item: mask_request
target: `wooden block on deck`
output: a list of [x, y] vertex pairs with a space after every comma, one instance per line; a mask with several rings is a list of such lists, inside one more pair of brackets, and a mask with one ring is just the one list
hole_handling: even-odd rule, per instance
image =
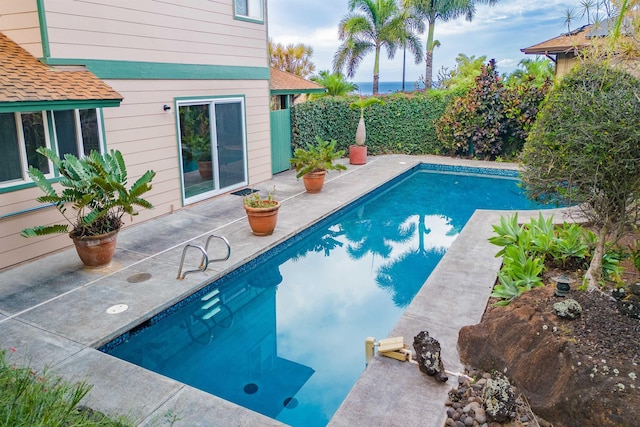
[[390, 351], [386, 352], [381, 352], [380, 354], [386, 357], [387, 357], [402, 361], [407, 361], [408, 356], [406, 353], [399, 351]]
[[378, 351], [382, 353], [400, 350], [404, 348], [404, 344], [403, 337], [391, 337], [393, 338], [380, 339], [378, 347]]

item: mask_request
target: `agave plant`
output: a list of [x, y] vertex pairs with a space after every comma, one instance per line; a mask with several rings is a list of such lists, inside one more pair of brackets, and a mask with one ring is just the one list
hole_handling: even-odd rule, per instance
[[[103, 155], [96, 151], [92, 151], [89, 156], [80, 159], [67, 153], [62, 160], [57, 154], [48, 148], [41, 147], [36, 151], [51, 161], [61, 176], [59, 183], [63, 188], [59, 193], [39, 169], [30, 166], [29, 173], [31, 180], [46, 194], [37, 198], [38, 202], [54, 205], [69, 223], [33, 227], [22, 230], [21, 236], [30, 237], [69, 232], [69, 224], [73, 227], [70, 233], [71, 237], [95, 236], [119, 230], [122, 225], [123, 214], [136, 215], [135, 207], [152, 208], [152, 204], [140, 196], [151, 189], [151, 181], [155, 175], [154, 171], [148, 170], [129, 188], [127, 188], [127, 170], [121, 153], [115, 149]], [[68, 213], [67, 205], [72, 207], [73, 214]]]

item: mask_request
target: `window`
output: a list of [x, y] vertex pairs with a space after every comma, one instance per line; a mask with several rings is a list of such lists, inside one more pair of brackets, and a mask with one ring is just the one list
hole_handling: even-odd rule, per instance
[[235, 0], [235, 16], [242, 18], [247, 18], [251, 20], [260, 21], [264, 21], [263, 6], [263, 0]]
[[72, 110], [54, 111], [54, 116], [56, 139], [59, 155], [63, 156], [68, 153], [78, 156], [89, 155], [92, 150], [100, 151], [100, 141], [96, 109], [88, 110]]
[[[29, 180], [28, 173], [29, 166], [33, 166], [49, 176], [52, 172], [52, 167], [46, 158], [35, 151], [40, 147], [57, 147], [57, 151], [60, 156], [70, 153], [77, 156], [88, 155], [92, 149], [100, 151], [101, 145], [101, 137], [97, 109], [88, 109], [86, 110], [66, 110], [50, 112], [39, 111], [33, 112], [0, 113], [0, 180], [0, 186], [5, 187], [20, 184]], [[53, 119], [53, 138], [51, 138], [48, 122]]]
[[0, 113], [0, 150], [3, 154], [0, 158], [0, 183], [11, 181], [21, 181], [26, 179], [26, 172], [29, 166], [37, 167], [45, 174], [51, 173], [48, 161], [36, 152], [36, 148], [49, 146], [46, 129], [46, 119], [43, 112], [25, 112], [23, 113]]

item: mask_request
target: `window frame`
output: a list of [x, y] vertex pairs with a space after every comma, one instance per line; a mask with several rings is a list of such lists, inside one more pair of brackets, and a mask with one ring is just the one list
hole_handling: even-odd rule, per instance
[[[260, 6], [260, 12], [258, 17], [249, 15], [249, 5], [252, 0], [234, 0], [233, 3], [233, 7], [234, 19], [244, 21], [255, 23], [264, 24], [265, 22], [265, 7], [264, 0], [255, 0]], [[242, 1], [246, 3], [247, 15], [240, 14], [238, 11], [237, 5], [239, 1]]]
[[[5, 181], [0, 181], [0, 192], [18, 190], [33, 185], [33, 181], [28, 173], [29, 167], [23, 127], [22, 114], [42, 113], [45, 141], [45, 146], [60, 155], [59, 150], [58, 138], [55, 128], [55, 121], [54, 112], [58, 110], [45, 110], [35, 109], [31, 111], [18, 111], [8, 112], [5, 114], [13, 114], [16, 127], [21, 178], [13, 179]], [[84, 148], [82, 132], [80, 120], [80, 110], [95, 110], [96, 114], [96, 126], [98, 134], [100, 152], [103, 153], [105, 148], [102, 121], [103, 120], [101, 108], [81, 108], [67, 109], [74, 112], [74, 120], [76, 136], [76, 146], [81, 157], [84, 157]], [[51, 161], [47, 160], [49, 167], [49, 172], [43, 175], [48, 179], [54, 179], [60, 176], [58, 172]]]

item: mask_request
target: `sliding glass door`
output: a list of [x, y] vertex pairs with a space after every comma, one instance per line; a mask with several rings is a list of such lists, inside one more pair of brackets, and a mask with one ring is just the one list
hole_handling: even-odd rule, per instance
[[183, 195], [186, 205], [247, 184], [246, 142], [244, 112], [244, 100], [240, 98], [217, 98], [215, 99], [178, 101], [179, 132], [182, 172]]

